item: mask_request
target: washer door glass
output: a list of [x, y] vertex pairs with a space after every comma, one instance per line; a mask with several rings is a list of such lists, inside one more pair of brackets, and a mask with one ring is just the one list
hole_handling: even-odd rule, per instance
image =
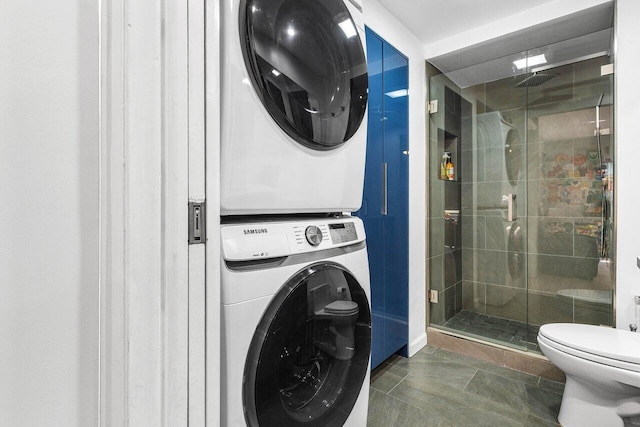
[[240, 35], [245, 62], [254, 86], [265, 107], [281, 128], [295, 140], [308, 147], [320, 150], [328, 150], [340, 146], [355, 134], [363, 120], [367, 103], [368, 81], [366, 59], [362, 43], [354, 22], [343, 0], [243, 0], [240, 5]]
[[365, 292], [352, 275], [338, 264], [323, 262], [306, 268], [298, 273], [280, 289], [263, 315], [252, 340], [245, 365], [243, 391], [243, 402], [248, 426], [296, 426], [319, 427], [343, 425], [354, 406], [364, 382], [368, 368], [371, 338], [371, 321], [369, 305]]

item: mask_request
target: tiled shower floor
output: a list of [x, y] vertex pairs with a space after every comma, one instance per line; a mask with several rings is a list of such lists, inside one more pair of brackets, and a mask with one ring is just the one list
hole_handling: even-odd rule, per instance
[[483, 338], [487, 338], [504, 344], [539, 352], [541, 352], [537, 344], [538, 325], [528, 324], [521, 322], [463, 310], [444, 323], [444, 327], [452, 330], [474, 335]]

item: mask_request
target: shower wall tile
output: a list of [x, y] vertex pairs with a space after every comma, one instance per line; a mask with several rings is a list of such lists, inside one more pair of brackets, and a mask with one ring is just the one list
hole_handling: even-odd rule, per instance
[[[589, 289], [609, 291], [613, 288], [612, 279], [612, 272], [608, 264], [602, 263], [598, 263], [599, 271], [599, 275], [593, 278], [589, 276], [580, 275], [579, 277], [575, 276], [541, 273], [541, 269], [538, 265], [541, 255], [528, 255], [528, 289], [533, 291], [546, 292], [555, 295], [560, 289]], [[572, 257], [554, 257], [560, 258], [559, 263]], [[584, 262], [585, 258], [574, 258], [578, 261]], [[551, 258], [554, 256], [546, 256], [545, 257]]]
[[486, 210], [486, 208], [502, 208], [506, 206], [506, 202], [502, 200], [503, 194], [511, 193], [512, 188], [508, 183], [498, 182], [488, 182], [484, 183], [462, 183], [462, 208], [466, 213], [475, 212], [476, 208], [484, 210], [477, 212], [487, 216], [500, 216], [502, 211], [500, 209], [490, 210]]
[[487, 314], [494, 316], [522, 322], [527, 322], [527, 297], [526, 290], [494, 285], [486, 285], [486, 310]]
[[553, 75], [553, 78], [538, 86], [533, 86], [528, 88], [528, 96], [527, 103], [531, 111], [543, 106], [559, 104], [559, 108], [566, 110], [566, 103], [572, 99], [574, 82], [573, 75], [573, 64], [555, 68], [543, 73]]
[[444, 256], [444, 283], [445, 289], [453, 285], [454, 285], [462, 280], [461, 274], [462, 270], [462, 250], [459, 249], [455, 250], [446, 249]]
[[[549, 255], [537, 255], [529, 254], [529, 260], [531, 268], [529, 270], [531, 275], [535, 277], [544, 276], [551, 276], [553, 277], [579, 279], [583, 281], [592, 279], [597, 276], [598, 270], [599, 259], [595, 258], [589, 258]], [[531, 269], [535, 267], [535, 272]]]
[[463, 280], [470, 281], [476, 281], [475, 267], [476, 263], [476, 251], [472, 249], [463, 248], [462, 253], [462, 274]]
[[565, 139], [584, 138], [594, 138], [595, 123], [593, 123], [595, 116], [595, 107], [598, 97], [596, 96], [590, 99], [584, 99], [581, 104], [577, 102], [573, 107], [573, 110], [560, 112], [539, 117], [539, 130], [541, 140], [550, 141]]
[[437, 255], [439, 256], [434, 256], [429, 259], [429, 276], [430, 284], [429, 288], [433, 290], [442, 291], [445, 289], [444, 282], [444, 255]]
[[476, 165], [477, 174], [476, 175], [476, 182], [486, 182], [486, 171], [484, 165], [486, 162], [486, 154], [485, 150], [475, 150], [475, 156], [474, 160]]
[[484, 249], [486, 244], [485, 237], [486, 229], [485, 231], [486, 224], [484, 216], [462, 216], [462, 246], [465, 248], [475, 248]]
[[[574, 232], [574, 256], [579, 257], [587, 258], [591, 258], [593, 260], [590, 262], [597, 262], [599, 259], [599, 253], [598, 249], [599, 241], [599, 235], [595, 236], [585, 235]], [[593, 261], [594, 258], [597, 261]], [[576, 222], [576, 226], [578, 225]], [[596, 272], [597, 275], [597, 269]]]
[[577, 323], [613, 326], [613, 320], [612, 305], [593, 303], [575, 300], [574, 307], [574, 322]]
[[502, 217], [486, 217], [486, 249], [492, 250], [507, 251], [507, 240], [508, 232], [507, 228], [508, 224]]
[[527, 147], [527, 178], [531, 180], [543, 178], [544, 174], [542, 169], [544, 152], [541, 152], [542, 144], [536, 143], [529, 143]]
[[443, 217], [444, 213], [444, 181], [439, 179], [435, 179], [430, 181], [429, 185], [430, 189], [429, 198], [429, 218], [439, 218]]
[[513, 109], [518, 109], [527, 105], [527, 88], [514, 88], [514, 83], [513, 79], [503, 79], [486, 83], [486, 94], [485, 92], [486, 100], [485, 102], [488, 107], [494, 111], [507, 111]]
[[548, 193], [546, 189], [547, 187], [544, 181], [540, 180], [531, 180], [529, 182], [527, 194], [527, 216], [531, 217], [536, 216], [549, 216], [549, 211], [547, 197]]
[[527, 312], [529, 323], [536, 325], [542, 325], [548, 323], [564, 323], [573, 321], [572, 308], [570, 304], [560, 298], [554, 293], [539, 292], [528, 290]]
[[[574, 155], [586, 155], [587, 158], [584, 164], [587, 168], [587, 170], [596, 170], [599, 162], [596, 157], [597, 153], [597, 138], [591, 136], [584, 138], [579, 138], [574, 140]], [[601, 124], [602, 128], [609, 125]], [[604, 138], [601, 136], [601, 143]], [[601, 114], [605, 112], [602, 110]], [[577, 160], [582, 160], [580, 159], [574, 159]], [[594, 127], [595, 130], [595, 124]]]
[[529, 253], [535, 253], [553, 255], [558, 255], [573, 256], [573, 251], [574, 238], [573, 229], [573, 221], [569, 218], [543, 218], [531, 217], [528, 222], [529, 226]]
[[429, 141], [430, 146], [429, 149], [429, 157], [430, 161], [429, 166], [429, 179], [434, 180], [440, 179], [440, 166], [443, 152], [442, 154], [441, 147], [444, 145], [438, 143], [438, 138], [431, 138]]
[[439, 304], [444, 304], [444, 310], [445, 322], [451, 318], [457, 313], [456, 308], [456, 287], [455, 285], [445, 289], [444, 293], [441, 292], [440, 295], [441, 297], [444, 294], [444, 298], [441, 299]]
[[460, 182], [452, 181], [444, 181], [445, 204], [444, 209], [447, 210], [460, 210], [461, 186]]
[[485, 294], [486, 284], [467, 281], [462, 281], [462, 309], [472, 312], [481, 313], [486, 313], [486, 307]]
[[474, 202], [475, 184], [473, 183], [461, 183], [461, 210], [463, 214], [473, 214], [471, 208]]
[[474, 204], [474, 191], [476, 184], [472, 183], [463, 182], [461, 185], [461, 210], [466, 213], [469, 213], [473, 211]]
[[472, 182], [476, 181], [476, 173], [477, 169], [476, 165], [481, 164], [477, 162], [476, 152], [472, 150], [462, 150], [462, 164], [458, 168], [462, 182]]
[[506, 252], [502, 251], [486, 251], [478, 251], [478, 257], [479, 255], [477, 270], [478, 275], [477, 280], [486, 283], [505, 286], [507, 285], [507, 277], [508, 273]]
[[511, 273], [508, 267], [508, 261], [509, 253], [505, 251], [493, 251], [477, 249], [473, 250], [469, 249], [463, 249], [463, 263], [462, 274], [463, 280], [510, 287], [517, 288], [526, 288], [526, 273], [527, 270], [524, 253], [512, 253], [511, 256], [515, 254], [523, 261], [520, 276], [512, 277]]
[[526, 289], [528, 285], [527, 280], [528, 263], [527, 254], [523, 252], [515, 252], [508, 252], [508, 256], [514, 259], [506, 261], [515, 264], [512, 266], [513, 272], [510, 268], [508, 271], [507, 282], [508, 286], [522, 289]]
[[445, 304], [441, 302], [445, 300], [444, 295], [444, 291], [439, 293], [439, 299], [440, 303], [436, 304], [429, 304], [430, 318], [430, 324], [437, 325], [442, 325], [446, 322], [445, 315]]
[[[581, 98], [585, 98], [590, 100], [589, 104], [594, 107], [597, 103], [601, 93], [609, 95], [611, 88], [609, 78], [602, 78], [600, 75], [600, 66], [610, 63], [610, 58], [607, 56], [603, 56], [590, 61], [586, 61], [574, 64], [574, 81], [579, 84], [574, 84], [574, 97]], [[611, 102], [608, 96], [603, 103]], [[580, 84], [578, 83], [588, 82], [591, 84]]]
[[444, 254], [445, 246], [445, 236], [444, 229], [445, 219], [442, 217], [436, 217], [429, 220], [430, 229], [429, 232], [429, 255], [432, 257]]
[[521, 105], [511, 109], [503, 112], [505, 118], [509, 121], [511, 126], [517, 131], [518, 135], [518, 139], [522, 145], [525, 143], [525, 121], [527, 117], [528, 113], [527, 109], [525, 108], [525, 104], [521, 104]]
[[456, 294], [455, 303], [455, 308], [456, 306], [455, 314], [459, 313], [462, 309], [462, 305], [463, 291], [462, 283], [460, 280], [455, 286], [455, 296]]

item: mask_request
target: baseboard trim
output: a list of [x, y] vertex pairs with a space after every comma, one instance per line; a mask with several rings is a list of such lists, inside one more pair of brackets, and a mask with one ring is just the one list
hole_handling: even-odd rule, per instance
[[428, 333], [424, 332], [420, 335], [410, 343], [409, 342], [408, 349], [408, 356], [411, 357], [417, 353], [420, 350], [427, 345], [427, 334]]

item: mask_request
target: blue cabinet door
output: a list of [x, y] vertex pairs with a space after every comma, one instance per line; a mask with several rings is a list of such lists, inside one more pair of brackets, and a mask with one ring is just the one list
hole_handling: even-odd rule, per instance
[[363, 219], [367, 235], [371, 282], [372, 332], [372, 369], [393, 354], [406, 348], [408, 341], [408, 99], [408, 59], [367, 27], [367, 56], [369, 75], [369, 104], [367, 154], [362, 209], [355, 214]]

